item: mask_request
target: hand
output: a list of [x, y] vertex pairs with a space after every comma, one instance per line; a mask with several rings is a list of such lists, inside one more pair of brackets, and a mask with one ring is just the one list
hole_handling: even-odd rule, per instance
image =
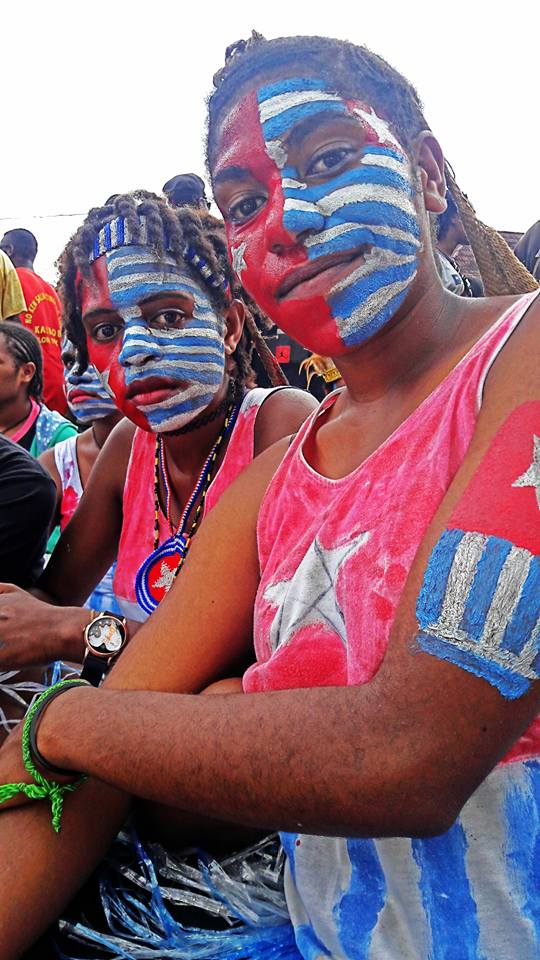
[[[19, 668], [32, 665], [44, 664], [61, 657], [68, 659], [80, 659], [73, 653], [80, 653], [82, 657], [82, 633], [91, 613], [83, 609], [58, 607], [40, 600], [18, 587], [11, 584], [0, 583], [0, 668]], [[68, 647], [66, 643], [68, 633], [79, 642], [80, 651], [74, 651], [73, 643]]]

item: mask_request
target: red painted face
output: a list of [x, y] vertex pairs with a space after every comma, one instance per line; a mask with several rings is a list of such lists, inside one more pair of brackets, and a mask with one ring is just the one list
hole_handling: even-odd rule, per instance
[[225, 218], [232, 265], [247, 290], [276, 324], [309, 349], [322, 355], [339, 356], [377, 334], [399, 308], [416, 276], [421, 235], [414, 200], [414, 186], [410, 161], [387, 123], [363, 102], [344, 99], [314, 79], [288, 77], [250, 93], [231, 110], [222, 123], [217, 148], [219, 159], [213, 172], [216, 199]]
[[[234, 166], [249, 171], [255, 186], [262, 187], [267, 197], [264, 214], [253, 217], [246, 225], [232, 223], [223, 207], [231, 259], [242, 283], [260, 307], [282, 329], [309, 348], [321, 352], [321, 342], [327, 356], [340, 351], [341, 343], [328, 305], [321, 295], [300, 300], [283, 301], [279, 299], [278, 289], [289, 273], [308, 261], [306, 249], [283, 225], [284, 201], [281, 171], [268, 155], [261, 128], [256, 92], [252, 92], [234, 108], [224, 123], [219, 149], [220, 159], [215, 169], [216, 195], [219, 199], [219, 172]], [[227, 208], [235, 202], [234, 190], [228, 190]], [[310, 334], [315, 320], [317, 324], [315, 341]]]
[[[112, 396], [115, 404], [125, 416], [138, 426], [148, 431], [148, 422], [146, 417], [141, 411], [126, 395], [126, 385], [124, 368], [119, 361], [119, 355], [122, 348], [122, 337], [117, 337], [109, 341], [97, 342], [88, 332], [88, 324], [84, 323], [87, 330], [87, 347], [90, 362], [94, 365]], [[79, 275], [78, 281], [82, 315], [85, 316], [92, 311], [115, 311], [110, 296], [106, 258], [102, 255], [91, 266], [92, 282], [88, 282]], [[104, 320], [102, 315], [100, 322]]]

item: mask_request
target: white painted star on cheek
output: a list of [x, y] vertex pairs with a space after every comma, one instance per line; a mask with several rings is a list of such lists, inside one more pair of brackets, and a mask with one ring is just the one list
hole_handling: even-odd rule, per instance
[[98, 371], [98, 375], [105, 390], [109, 396], [113, 399], [115, 398], [115, 394], [109, 384], [109, 377], [111, 371], [107, 370], [102, 373]]
[[244, 257], [247, 245], [247, 242], [243, 242], [237, 247], [231, 246], [231, 250], [232, 266], [235, 273], [240, 278], [242, 271], [246, 269], [247, 267]]
[[535, 488], [536, 500], [540, 510], [540, 437], [533, 436], [533, 459], [527, 471], [514, 481], [512, 487], [531, 487]]
[[264, 599], [278, 607], [270, 631], [270, 644], [273, 651], [289, 643], [300, 629], [311, 624], [320, 624], [337, 634], [345, 646], [346, 642], [345, 620], [336, 595], [336, 583], [339, 572], [346, 561], [366, 543], [369, 537], [369, 532], [362, 531], [357, 537], [334, 548], [324, 549], [316, 536], [291, 580], [284, 580], [268, 586], [264, 592]]

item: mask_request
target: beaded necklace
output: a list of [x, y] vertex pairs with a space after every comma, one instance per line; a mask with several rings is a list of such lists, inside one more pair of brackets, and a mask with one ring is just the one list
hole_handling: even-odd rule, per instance
[[[172, 496], [162, 435], [157, 436], [154, 466], [154, 550], [141, 566], [136, 576], [135, 584], [137, 600], [142, 609], [149, 614], [154, 611], [173, 584], [184, 563], [191, 542], [201, 518], [207, 493], [213, 477], [213, 470], [221, 448], [232, 431], [241, 406], [241, 401], [229, 405], [223, 427], [204, 463], [197, 481], [182, 514], [175, 531], [171, 520], [170, 511]], [[166, 514], [171, 536], [159, 546], [159, 483], [160, 473], [163, 478], [166, 497]], [[196, 501], [200, 497], [191, 523], [190, 517]]]

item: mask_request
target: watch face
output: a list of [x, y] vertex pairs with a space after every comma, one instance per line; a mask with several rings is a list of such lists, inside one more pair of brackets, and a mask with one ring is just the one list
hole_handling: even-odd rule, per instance
[[87, 632], [87, 642], [92, 651], [97, 655], [110, 656], [120, 651], [124, 643], [125, 635], [122, 625], [112, 617], [104, 616], [98, 619], [89, 626]]

